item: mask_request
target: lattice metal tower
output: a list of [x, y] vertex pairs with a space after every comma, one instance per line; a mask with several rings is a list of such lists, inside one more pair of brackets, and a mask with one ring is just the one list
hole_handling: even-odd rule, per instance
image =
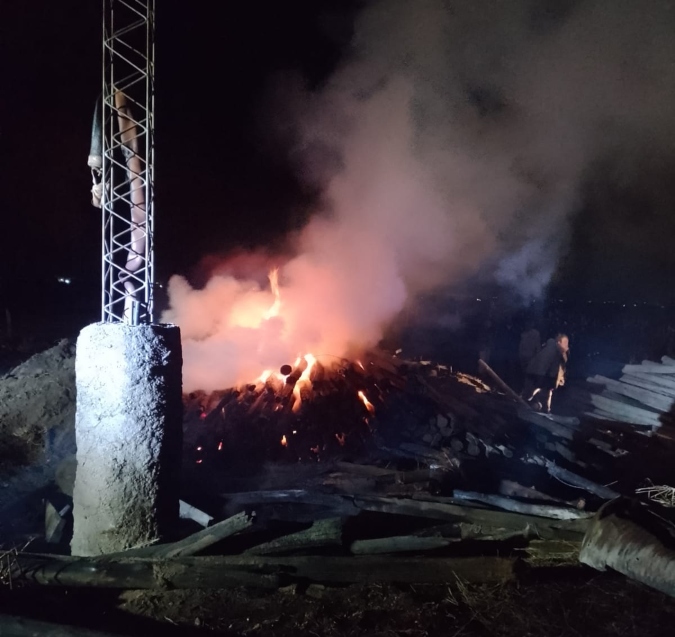
[[134, 325], [153, 322], [153, 284], [154, 270], [153, 247], [154, 207], [153, 187], [154, 177], [154, 88], [155, 0], [103, 0], [103, 78], [101, 120], [102, 157], [100, 193], [103, 225], [102, 318], [103, 322], [123, 322]]

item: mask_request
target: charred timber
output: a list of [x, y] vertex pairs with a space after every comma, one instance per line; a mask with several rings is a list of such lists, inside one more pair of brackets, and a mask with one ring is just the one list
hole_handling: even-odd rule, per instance
[[19, 554], [15, 560], [14, 578], [44, 585], [125, 589], [212, 589], [245, 586], [273, 588], [296, 581], [313, 582], [328, 584], [348, 584], [355, 583], [452, 584], [458, 579], [479, 583], [508, 581], [514, 577], [515, 559], [500, 557], [427, 558], [421, 557], [403, 557], [395, 559], [375, 556], [335, 557], [281, 557], [237, 556], [185, 557], [166, 560], [135, 558], [80, 558]]

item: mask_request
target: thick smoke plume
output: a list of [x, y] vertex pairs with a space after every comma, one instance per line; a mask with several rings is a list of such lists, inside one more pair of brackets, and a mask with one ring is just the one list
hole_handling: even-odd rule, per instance
[[279, 315], [264, 319], [275, 298], [267, 286], [219, 274], [199, 291], [177, 276], [170, 283], [171, 309], [164, 318], [178, 323], [183, 330], [186, 390], [220, 388], [247, 381], [306, 352], [339, 357], [351, 349], [373, 345], [396, 314], [419, 293], [440, 286], [453, 286], [475, 275], [492, 278], [525, 298], [543, 292], [566, 245], [571, 216], [580, 210], [580, 197], [595, 166], [610, 157], [637, 157], [647, 148], [669, 149], [675, 139], [671, 111], [675, 96], [674, 3], [644, 0], [563, 0], [501, 1], [383, 0], [369, 3], [356, 20], [354, 38], [340, 68], [319, 91], [305, 90], [297, 76], [289, 75], [277, 84], [272, 123], [283, 131], [290, 157], [305, 180], [322, 190], [322, 205], [293, 243], [294, 257], [280, 265], [281, 303]]

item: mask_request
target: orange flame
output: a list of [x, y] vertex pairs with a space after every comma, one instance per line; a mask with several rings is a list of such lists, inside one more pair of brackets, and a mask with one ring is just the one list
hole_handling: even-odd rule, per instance
[[296, 413], [300, 408], [302, 401], [301, 392], [303, 388], [311, 387], [310, 375], [317, 361], [317, 359], [311, 354], [307, 354], [303, 357], [307, 364], [307, 366], [296, 383], [293, 390], [294, 401], [292, 409]]
[[368, 399], [363, 391], [359, 391], [358, 394], [359, 397], [367, 409], [371, 414], [375, 414], [375, 409], [373, 405]]
[[283, 447], [287, 447], [288, 444], [287, 439], [285, 435], [282, 435], [282, 437], [280, 443]]

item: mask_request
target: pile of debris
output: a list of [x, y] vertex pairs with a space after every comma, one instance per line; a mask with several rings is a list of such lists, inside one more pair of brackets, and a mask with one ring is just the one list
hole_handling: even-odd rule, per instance
[[[265, 381], [208, 395], [199, 392], [185, 397], [185, 439], [182, 525], [176, 525], [177, 541], [94, 558], [75, 558], [8, 552], [3, 573], [7, 579], [53, 584], [134, 588], [254, 586], [264, 588], [297, 585], [368, 582], [447, 583], [459, 577], [468, 581], [502, 581], [516, 576], [516, 563], [541, 564], [578, 563], [580, 552], [588, 564], [613, 566], [608, 546], [605, 519], [628, 518], [635, 507], [614, 504], [633, 501], [639, 488], [673, 481], [671, 440], [645, 435], [644, 426], [602, 418], [546, 415], [533, 411], [499, 381], [500, 394], [482, 380], [427, 361], [410, 361], [375, 351], [360, 362], [343, 361], [317, 367], [294, 392], [303, 370], [292, 368], [284, 385]], [[66, 527], [54, 514], [68, 516], [68, 502], [52, 506], [51, 526]], [[67, 533], [51, 534], [60, 549], [67, 548]], [[184, 538], [190, 526], [199, 523], [206, 528]], [[658, 507], [643, 492], [641, 506]], [[609, 500], [615, 509], [602, 508]]]
[[637, 427], [644, 427], [647, 432], [660, 428], [664, 424], [673, 424], [673, 407], [675, 403], [675, 359], [664, 356], [661, 363], [644, 360], [640, 365], [625, 365], [622, 371], [623, 374], [619, 380], [610, 379], [603, 376], [589, 377], [588, 382], [605, 387], [601, 393], [590, 395], [593, 408], [588, 414], [603, 420], [627, 422]]

